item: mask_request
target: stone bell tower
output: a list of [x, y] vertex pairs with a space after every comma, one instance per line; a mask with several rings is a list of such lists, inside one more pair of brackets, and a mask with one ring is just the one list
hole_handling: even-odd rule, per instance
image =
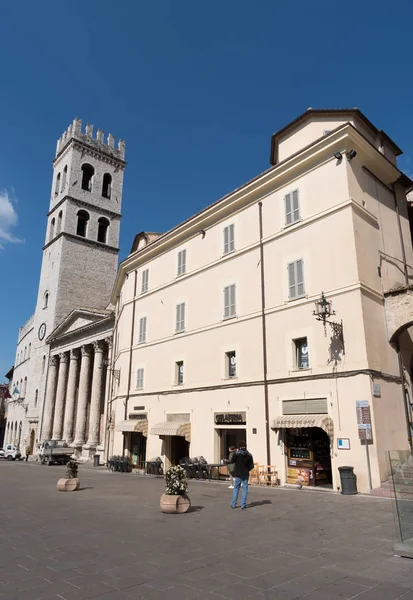
[[108, 305], [118, 266], [118, 250], [123, 180], [125, 165], [125, 143], [120, 139], [116, 147], [114, 138], [110, 133], [105, 140], [104, 132], [99, 129], [93, 136], [93, 126], [88, 125], [82, 133], [82, 121], [75, 119], [57, 142], [56, 153], [53, 163], [53, 176], [49, 210], [47, 217], [47, 230], [43, 254], [36, 309], [33, 319], [33, 337], [32, 352], [26, 397], [31, 422], [40, 421], [49, 361], [49, 347], [45, 340], [61, 321], [75, 308], [105, 309]]

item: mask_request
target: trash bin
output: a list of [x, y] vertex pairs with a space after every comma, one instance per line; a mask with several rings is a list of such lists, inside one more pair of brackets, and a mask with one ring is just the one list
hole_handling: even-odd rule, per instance
[[342, 466], [338, 468], [340, 473], [341, 487], [341, 494], [346, 495], [353, 495], [358, 493], [357, 488], [356, 481], [356, 477], [353, 471], [353, 467], [349, 466]]
[[100, 466], [100, 456], [99, 454], [95, 454], [94, 457], [93, 466], [96, 467]]

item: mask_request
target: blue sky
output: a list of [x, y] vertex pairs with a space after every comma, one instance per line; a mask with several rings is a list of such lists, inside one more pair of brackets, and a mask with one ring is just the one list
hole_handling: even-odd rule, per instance
[[404, 151], [399, 164], [408, 174], [413, 175], [412, 76], [413, 56], [411, 38], [412, 0], [354, 0], [340, 1], [328, 0], [286, 2], [233, 0], [202, 2], [183, 0], [159, 0], [155, 2], [99, 0], [15, 0], [2, 3], [0, 24], [2, 89], [0, 95], [0, 261], [4, 288], [0, 303], [0, 382], [13, 363], [18, 329], [34, 311], [45, 231], [56, 140], [76, 116], [126, 140], [128, 166], [125, 178], [121, 232], [121, 260], [127, 255], [135, 234], [142, 230], [165, 231], [268, 167], [271, 134], [310, 107], [359, 107], [376, 126], [385, 130]]

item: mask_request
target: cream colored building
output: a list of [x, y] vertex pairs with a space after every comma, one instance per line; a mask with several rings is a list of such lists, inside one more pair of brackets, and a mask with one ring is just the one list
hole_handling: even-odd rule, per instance
[[[388, 291], [409, 288], [413, 275], [413, 255], [406, 196], [413, 183], [397, 169], [398, 146], [356, 109], [346, 110], [309, 110], [272, 137], [271, 168], [165, 234], [138, 234], [129, 257], [121, 263], [111, 300], [116, 306], [112, 371], [117, 374], [109, 388], [109, 454], [130, 453], [136, 465], [159, 454], [167, 465], [184, 457], [204, 456], [209, 463], [217, 463], [228, 454], [228, 446], [245, 438], [256, 463], [276, 466], [281, 483], [295, 482], [300, 473], [306, 482], [340, 488], [339, 466], [353, 465], [360, 492], [370, 491], [365, 442], [358, 432], [369, 432], [368, 414], [357, 415], [357, 401], [370, 408], [372, 438], [368, 443], [372, 488], [377, 488], [388, 477], [387, 450], [409, 448], [410, 402], [405, 404], [405, 389], [409, 388], [412, 343], [407, 329], [398, 340], [389, 333], [384, 304]], [[324, 326], [312, 313], [323, 291], [335, 312]]]

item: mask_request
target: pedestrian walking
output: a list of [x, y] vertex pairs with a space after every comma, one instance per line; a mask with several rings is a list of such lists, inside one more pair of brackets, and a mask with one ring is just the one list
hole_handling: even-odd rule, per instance
[[228, 459], [227, 464], [228, 473], [230, 478], [230, 482], [229, 489], [234, 489], [235, 479], [234, 473], [235, 471], [235, 463], [231, 462], [232, 457], [235, 453], [236, 451], [236, 447], [234, 446], [230, 446], [229, 449], [229, 455]]
[[30, 453], [30, 448], [28, 445], [26, 448], [26, 459], [25, 459], [27, 463]]
[[234, 488], [231, 506], [234, 510], [236, 508], [240, 489], [242, 485], [241, 505], [241, 509], [246, 509], [246, 507], [248, 493], [249, 473], [254, 468], [253, 456], [248, 451], [246, 447], [246, 443], [243, 441], [239, 443], [239, 449], [232, 455], [231, 462], [235, 464], [235, 469], [234, 473], [235, 477], [235, 486]]

